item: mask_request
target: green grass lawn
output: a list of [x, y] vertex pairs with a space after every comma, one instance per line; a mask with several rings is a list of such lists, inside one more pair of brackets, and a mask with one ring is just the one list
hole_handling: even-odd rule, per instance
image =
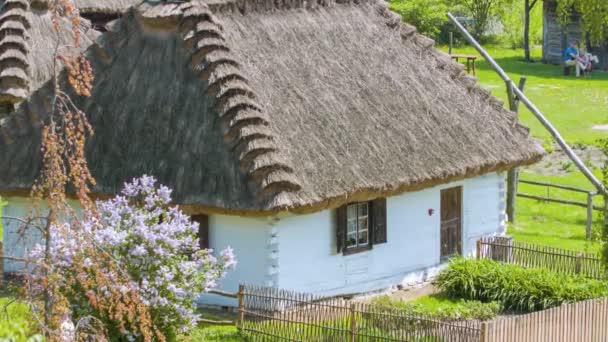
[[[596, 144], [598, 138], [607, 137], [608, 133], [591, 129], [595, 125], [603, 125], [608, 124], [608, 73], [600, 71], [585, 79], [577, 79], [573, 76], [563, 76], [563, 71], [561, 67], [539, 63], [523, 63], [523, 50], [519, 49], [515, 50], [496, 47], [487, 47], [487, 51], [517, 84], [520, 77], [527, 77], [526, 94], [546, 116], [570, 144], [579, 143], [589, 145]], [[495, 72], [488, 65], [482, 57], [478, 62], [478, 77], [481, 85], [485, 88], [491, 90], [494, 95], [506, 101], [505, 84]], [[551, 136], [531, 113], [523, 105], [520, 116], [522, 122], [531, 129], [532, 135], [550, 142]], [[476, 50], [470, 47], [454, 49], [454, 53], [479, 55]], [[533, 50], [532, 58], [540, 62], [542, 51], [538, 48]], [[447, 51], [446, 47], [441, 47], [442, 50]]]
[[[591, 252], [599, 252], [601, 245], [597, 242], [590, 242], [586, 240], [586, 229], [587, 213], [585, 208], [542, 202], [528, 199], [518, 198], [516, 210], [516, 222], [509, 227], [508, 233], [514, 236], [517, 241], [521, 241], [552, 246], [572, 250]], [[520, 174], [521, 179], [578, 187], [591, 190], [593, 189], [584, 176], [578, 172], [573, 172], [567, 176], [555, 176], [551, 177], [525, 173]], [[586, 203], [586, 194], [578, 193], [552, 188], [548, 194], [552, 197]], [[547, 196], [547, 188], [524, 184], [519, 184], [519, 192], [539, 196]], [[600, 195], [594, 198], [594, 206], [603, 206], [603, 201]], [[598, 222], [600, 212], [594, 212], [594, 221]], [[596, 176], [602, 177], [596, 170]]]
[[[590, 78], [577, 79], [573, 76], [563, 76], [562, 67], [537, 63], [523, 63], [523, 51], [488, 46], [487, 50], [516, 83], [522, 76], [528, 78], [525, 92], [528, 96], [560, 132], [569, 144], [597, 145], [597, 139], [608, 137], [608, 132], [591, 129], [595, 125], [608, 124], [608, 72], [596, 72]], [[508, 231], [516, 240], [574, 250], [593, 252], [599, 251], [599, 243], [590, 243], [585, 240], [586, 212], [584, 208], [542, 202], [519, 198], [517, 201], [515, 225], [510, 226]], [[593, 190], [594, 188], [580, 172], [574, 170], [564, 176], [543, 176], [524, 172], [521, 178]], [[505, 84], [481, 57], [478, 63], [478, 76], [481, 86], [491, 90], [494, 95], [506, 101]], [[553, 142], [550, 135], [533, 115], [525, 107], [521, 106], [520, 118], [523, 124], [530, 128], [532, 136], [543, 140], [545, 146], [550, 146]], [[562, 199], [586, 202], [586, 195], [552, 189], [551, 194]], [[546, 196], [547, 189], [523, 184], [519, 186], [521, 192], [534, 195]], [[454, 53], [480, 55], [472, 48], [455, 48]], [[534, 49], [532, 56], [536, 61], [541, 59], [541, 49]], [[602, 202], [601, 197], [595, 197], [595, 205], [600, 206]], [[601, 177], [599, 170], [593, 170], [597, 177]]]

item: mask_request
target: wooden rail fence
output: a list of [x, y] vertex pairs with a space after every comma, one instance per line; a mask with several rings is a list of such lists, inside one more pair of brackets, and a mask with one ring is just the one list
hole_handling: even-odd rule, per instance
[[[555, 203], [566, 205], [581, 207], [587, 209], [586, 234], [587, 240], [592, 240], [593, 211], [604, 211], [605, 207], [594, 206], [593, 199], [594, 197], [600, 195], [596, 192], [569, 186], [558, 185], [549, 183], [518, 179], [518, 183], [531, 185], [535, 186], [544, 187], [547, 189], [546, 196], [539, 196], [518, 192], [517, 197], [536, 200], [544, 202]], [[550, 190], [552, 188], [578, 193], [582, 193], [586, 195], [586, 202], [582, 202], [562, 199], [552, 196]]]
[[237, 326], [244, 334], [254, 337], [254, 341], [308, 341], [315, 342], [344, 341], [351, 342], [360, 341], [364, 342], [403, 341], [444, 341], [479, 342], [481, 333], [479, 321], [439, 321], [430, 317], [414, 316], [403, 311], [374, 305], [354, 302], [340, 298], [324, 298], [313, 295], [265, 287], [241, 286], [239, 293], [239, 315]]
[[501, 237], [489, 237], [480, 239], [477, 244], [477, 254], [478, 258], [484, 258], [521, 266], [527, 268], [545, 268], [555, 272], [582, 276], [593, 279], [605, 280], [608, 279], [608, 273], [601, 260], [599, 255], [591, 254], [560, 249], [546, 246], [517, 242], [513, 241], [509, 238]]
[[501, 319], [482, 323], [481, 342], [559, 342], [563, 341], [574, 342], [603, 342], [608, 341], [608, 299], [593, 300], [570, 304], [565, 304], [559, 307], [524, 315]]

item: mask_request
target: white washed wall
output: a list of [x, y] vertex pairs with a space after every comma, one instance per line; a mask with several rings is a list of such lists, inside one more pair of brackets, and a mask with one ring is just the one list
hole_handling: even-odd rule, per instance
[[[229, 272], [226, 277], [219, 284], [219, 288], [225, 291], [236, 293], [241, 282], [253, 285], [260, 285], [273, 286], [272, 282], [268, 282], [270, 278], [268, 266], [270, 262], [269, 256], [272, 248], [271, 224], [272, 218], [248, 218], [218, 215], [211, 215], [209, 221], [209, 235], [210, 247], [218, 252], [229, 246], [233, 248], [238, 263], [235, 270]], [[205, 305], [227, 305], [232, 306], [236, 305], [236, 301], [215, 295], [203, 295], [198, 303]]]
[[[425, 279], [437, 273], [440, 263], [440, 189], [463, 185], [463, 215], [464, 255], [472, 255], [475, 250], [475, 241], [482, 235], [502, 234], [504, 230], [504, 175], [491, 174], [481, 177], [421, 191], [392, 197], [387, 200], [387, 211], [388, 243], [375, 246], [371, 251], [347, 256], [336, 253], [334, 210], [304, 216], [284, 215], [275, 226], [279, 239], [278, 287], [322, 294], [355, 293], [382, 289], [401, 283], [409, 283]], [[434, 209], [434, 214], [429, 216], [428, 209]]]
[[[503, 174], [492, 174], [421, 191], [387, 198], [388, 243], [375, 246], [371, 251], [348, 256], [336, 253], [334, 209], [308, 215], [297, 215], [283, 214], [273, 218], [248, 218], [219, 215], [212, 215], [209, 222], [210, 232], [210, 246], [217, 251], [230, 245], [234, 250], [239, 265], [218, 285], [221, 290], [236, 292], [240, 283], [270, 286], [322, 294], [329, 294], [363, 292], [387, 288], [400, 283], [405, 284], [422, 280], [434, 275], [439, 270], [440, 189], [463, 185], [463, 216], [464, 254], [473, 255], [476, 240], [483, 235], [504, 234], [505, 225], [505, 180]], [[24, 244], [17, 234], [18, 224], [3, 220], [5, 252], [9, 255], [23, 255]], [[30, 206], [27, 198], [8, 198], [9, 203], [2, 213], [7, 216], [26, 217]], [[235, 305], [235, 301], [212, 295], [203, 295], [199, 303], [211, 305]], [[9, 272], [19, 270], [18, 264], [5, 261], [5, 270]], [[428, 209], [434, 209], [434, 214], [429, 216]]]
[[[32, 200], [26, 197], [10, 197], [2, 199], [9, 203], [2, 209], [3, 242], [4, 256], [23, 258], [32, 247], [41, 240], [41, 234], [39, 230], [35, 228], [28, 229], [24, 235], [22, 232], [23, 223], [12, 218], [24, 219], [36, 217], [43, 217], [47, 215], [47, 207], [44, 203], [34, 206]], [[23, 262], [8, 260], [4, 260], [4, 272], [21, 272], [25, 266]], [[78, 212], [79, 212], [80, 205], [75, 201], [68, 201], [68, 204]], [[38, 220], [34, 222], [39, 226], [44, 226], [46, 220]]]

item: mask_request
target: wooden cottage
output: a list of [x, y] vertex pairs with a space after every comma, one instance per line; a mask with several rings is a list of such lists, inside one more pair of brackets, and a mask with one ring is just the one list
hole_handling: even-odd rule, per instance
[[[578, 39], [582, 44], [586, 42], [581, 25], [581, 18], [579, 14], [574, 13], [569, 25], [563, 25], [559, 23], [557, 11], [557, 0], [545, 0], [543, 4], [543, 62], [554, 64], [562, 64], [565, 51], [571, 42]], [[600, 63], [595, 67], [603, 69], [608, 67], [608, 43], [604, 46], [600, 47], [590, 47], [589, 51], [600, 58]]]
[[[239, 283], [260, 284], [323, 294], [362, 292], [427, 279], [453, 254], [472, 255], [478, 237], [505, 234], [505, 172], [514, 167], [534, 163], [542, 157], [543, 149], [529, 137], [529, 130], [517, 122], [516, 117], [447, 55], [434, 49], [433, 43], [376, 0], [343, 1], [257, 0], [197, 0], [177, 2], [90, 1], [98, 7], [82, 7], [84, 15], [97, 23], [84, 22], [81, 45], [92, 61], [96, 80], [91, 98], [76, 101], [89, 116], [96, 133], [87, 144], [89, 165], [97, 182], [95, 195], [114, 195], [126, 180], [148, 173], [174, 189], [175, 202], [201, 223], [201, 238], [217, 251], [230, 244], [234, 249], [240, 264], [221, 284], [225, 290], [235, 290]], [[0, 45], [2, 52], [15, 51], [22, 81], [4, 84], [5, 72], [12, 67], [0, 59], [0, 100], [11, 109], [0, 121], [0, 193], [9, 203], [4, 212], [11, 216], [25, 215], [29, 201], [27, 195], [40, 167], [39, 123], [46, 115], [51, 73], [50, 15], [44, 1], [5, 0], [0, 13], [0, 24], [13, 20], [22, 23], [23, 29], [7, 32], [17, 44]], [[4, 222], [5, 252], [18, 256], [24, 250], [13, 222]], [[20, 266], [5, 260], [5, 271], [18, 271]], [[69, 23], [61, 22], [66, 39], [70, 37]]]

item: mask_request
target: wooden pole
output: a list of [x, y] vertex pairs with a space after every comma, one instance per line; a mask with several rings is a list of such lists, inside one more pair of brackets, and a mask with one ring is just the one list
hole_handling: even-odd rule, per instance
[[593, 199], [594, 193], [590, 191], [587, 195], [587, 218], [586, 233], [586, 237], [587, 241], [591, 241], [592, 239], [593, 232], [592, 228], [593, 222], [593, 210], [594, 212], [593, 203]]
[[[605, 194], [606, 190], [603, 185], [573, 151], [557, 130], [544, 115], [527, 97], [522, 91], [515, 87], [512, 87], [514, 94], [518, 97], [519, 101], [523, 102], [526, 106], [536, 117], [552, 136], [562, 149], [577, 167], [585, 176], [597, 189], [599, 193]], [[490, 67], [497, 72], [502, 79], [506, 82], [513, 82], [506, 73], [496, 62], [458, 21], [451, 13], [448, 13], [448, 17], [453, 24], [459, 29], [470, 44], [474, 46], [479, 53], [483, 56]]]
[[351, 303], [350, 308], [350, 330], [349, 337], [350, 337], [349, 341], [352, 342], [356, 342], [357, 332], [356, 311], [356, 305], [355, 303]]
[[[516, 168], [512, 168], [507, 175], [507, 200], [506, 210], [508, 222], [515, 223], [516, 219], [516, 202], [518, 187], [519, 170]], [[509, 102], [509, 109], [516, 114], [516, 120], [518, 120], [519, 105], [520, 101], [514, 92], [514, 83], [509, 81], [510, 82], [506, 82], [507, 91]], [[527, 78], [521, 77], [519, 84], [519, 89], [523, 91], [526, 83]]]
[[481, 259], [481, 252], [482, 242], [480, 238], [478, 241], [477, 239], [476, 250], [476, 257], [477, 259]]
[[240, 284], [242, 285], [239, 285], [239, 288], [237, 296], [238, 304], [238, 312], [237, 323], [236, 325], [239, 330], [243, 328], [244, 318], [245, 309], [244, 308], [244, 285]]
[[453, 51], [453, 32], [450, 32], [449, 35], [449, 54], [451, 55]]
[[488, 328], [487, 325], [489, 323], [483, 322], [481, 324], [480, 341], [481, 342], [489, 342], [488, 338], [487, 337]]

